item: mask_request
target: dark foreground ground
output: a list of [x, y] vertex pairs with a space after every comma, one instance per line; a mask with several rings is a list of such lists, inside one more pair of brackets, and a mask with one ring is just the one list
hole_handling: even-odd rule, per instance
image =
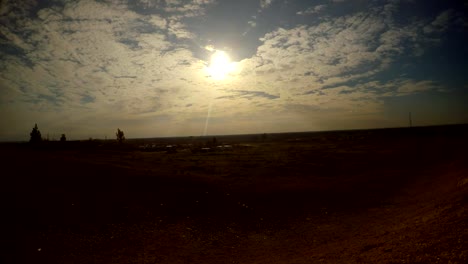
[[[175, 154], [162, 151], [143, 151], [131, 145], [144, 142], [128, 141], [126, 146], [69, 142], [59, 147], [42, 146], [33, 148], [24, 144], [3, 144], [0, 149], [1, 175], [1, 234], [0, 263], [468, 263], [468, 130], [466, 126], [272, 135], [252, 137], [218, 137], [217, 144], [232, 144], [223, 151], [200, 151], [202, 139], [181, 139]], [[172, 139], [171, 144], [177, 144], [177, 139]]]

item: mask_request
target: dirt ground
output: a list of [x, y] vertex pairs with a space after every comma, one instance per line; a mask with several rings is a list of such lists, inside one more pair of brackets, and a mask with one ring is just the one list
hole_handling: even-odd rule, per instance
[[222, 150], [198, 151], [204, 139], [170, 139], [176, 151], [143, 151], [138, 147], [144, 140], [127, 142], [125, 146], [104, 143], [68, 142], [57, 147], [44, 146], [34, 147], [27, 144], [4, 144], [0, 145], [2, 229], [0, 263], [468, 263], [468, 130], [466, 126], [424, 128], [315, 133], [281, 134], [252, 137], [218, 137], [216, 144], [231, 146]]

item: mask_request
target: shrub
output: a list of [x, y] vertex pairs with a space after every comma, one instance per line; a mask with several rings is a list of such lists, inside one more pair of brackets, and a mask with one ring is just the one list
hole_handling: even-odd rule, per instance
[[118, 128], [117, 132], [116, 133], [117, 140], [119, 143], [123, 143], [123, 142], [125, 139], [124, 132]]
[[30, 143], [37, 143], [42, 141], [42, 138], [41, 133], [38, 128], [37, 124], [35, 124], [34, 128], [33, 128], [31, 133], [30, 134]]

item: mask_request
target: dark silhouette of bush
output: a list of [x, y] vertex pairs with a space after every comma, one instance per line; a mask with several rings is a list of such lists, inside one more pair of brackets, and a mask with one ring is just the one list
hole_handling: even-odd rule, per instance
[[125, 139], [124, 132], [122, 131], [118, 128], [117, 132], [116, 133], [117, 140], [119, 143], [123, 143], [123, 142]]
[[30, 134], [30, 143], [37, 143], [42, 141], [42, 138], [41, 133], [38, 128], [37, 124], [35, 124], [34, 128], [33, 128], [31, 133]]
[[65, 142], [66, 141], [66, 137], [65, 134], [62, 134], [60, 140], [60, 142]]

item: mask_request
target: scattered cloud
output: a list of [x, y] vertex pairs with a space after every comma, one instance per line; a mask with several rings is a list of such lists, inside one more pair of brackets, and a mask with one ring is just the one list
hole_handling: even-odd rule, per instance
[[[39, 4], [35, 1], [6, 1], [0, 4], [0, 111], [11, 116], [0, 121], [1, 127], [10, 127], [12, 123], [34, 124], [38, 120], [52, 129], [77, 129], [84, 124], [93, 123], [96, 131], [102, 131], [118, 123], [138, 126], [134, 131], [149, 131], [138, 136], [152, 135], [157, 130], [164, 130], [160, 135], [189, 133], [184, 124], [204, 119], [211, 103], [216, 110], [211, 114], [221, 130], [225, 121], [237, 122], [236, 128], [247, 127], [254, 113], [271, 124], [278, 120], [280, 126], [293, 122], [296, 129], [301, 129], [312, 120], [322, 120], [326, 114], [339, 117], [375, 115], [381, 112], [385, 98], [447, 90], [446, 85], [431, 77], [411, 76], [392, 78], [387, 76], [404, 60], [423, 60], [426, 52], [440, 44], [453, 25], [466, 26], [466, 21], [455, 8], [445, 8], [432, 17], [412, 17], [398, 21], [401, 1], [370, 2], [365, 9], [334, 10], [342, 0], [334, 0], [291, 12], [290, 18], [277, 15], [288, 10], [276, 10], [272, 0], [263, 0], [251, 3], [239, 30], [231, 24], [229, 29], [240, 34], [222, 34], [224, 17], [231, 14], [210, 14], [211, 8], [224, 4], [222, 0], [108, 1], [55, 1]], [[206, 71], [210, 53], [216, 49], [212, 43], [227, 43], [233, 40], [232, 59], [237, 56], [236, 69], [221, 82], [210, 79]], [[203, 26], [215, 24], [213, 32], [200, 30]], [[252, 53], [245, 52], [246, 46], [252, 47]], [[219, 20], [205, 21], [214, 17]], [[156, 121], [165, 123], [155, 125]]]
[[[295, 77], [299, 78], [305, 83], [319, 83], [318, 88], [370, 77], [375, 75], [385, 70], [402, 55], [416, 55], [420, 52], [424, 52], [424, 48], [429, 48], [432, 39], [420, 34], [425, 24], [417, 22], [402, 27], [388, 24], [382, 13], [386, 12], [383, 8], [372, 13], [361, 13], [340, 17], [330, 18], [325, 21], [312, 26], [300, 25], [289, 29], [281, 28], [266, 34], [261, 38], [262, 44], [258, 47], [256, 57], [251, 60], [252, 64], [244, 66], [244, 74], [255, 73], [256, 77], [274, 75], [277, 80], [294, 81]], [[307, 89], [307, 85], [303, 84], [303, 89]]]
[[327, 7], [326, 5], [322, 4], [323, 5], [319, 5], [312, 7], [307, 8], [305, 11], [300, 11], [296, 13], [299, 15], [316, 14], [326, 9]]
[[195, 37], [195, 35], [189, 31], [183, 23], [177, 20], [169, 20], [168, 30], [170, 34], [171, 34], [175, 36], [180, 39], [190, 39]]
[[260, 8], [263, 9], [267, 8], [272, 4], [273, 0], [260, 0]]
[[197, 0], [193, 1], [189, 0], [165, 0], [166, 5], [164, 9], [167, 12], [172, 14], [176, 16], [188, 17], [192, 17], [204, 15], [206, 10], [206, 7], [215, 3], [215, 0]]
[[437, 16], [434, 21], [433, 21], [422, 29], [425, 31], [423, 32], [428, 34], [433, 33], [439, 33], [447, 30], [450, 24], [451, 20], [455, 18], [455, 11], [450, 9], [444, 11]]
[[216, 99], [235, 99], [242, 98], [249, 99], [249, 100], [254, 98], [257, 97], [268, 99], [276, 99], [281, 97], [277, 95], [275, 95], [269, 94], [265, 92], [261, 91], [238, 90], [231, 90], [227, 92], [231, 94], [232, 95], [226, 95], [217, 97]]
[[404, 95], [418, 93], [428, 91], [441, 91], [443, 90], [443, 86], [433, 81], [429, 80], [418, 81], [410, 80], [405, 80], [398, 83], [398, 90], [397, 88], [398, 95]]
[[[19, 62], [1, 65], [5, 68], [1, 75], [2, 85], [14, 90], [19, 89], [10, 100], [17, 100], [28, 103], [30, 108], [42, 111], [48, 111], [61, 106], [68, 106], [64, 110], [70, 112], [79, 111], [83, 104], [101, 114], [119, 109], [120, 113], [131, 114], [144, 113], [155, 109], [155, 105], [165, 106], [168, 111], [174, 105], [165, 99], [180, 96], [182, 89], [176, 88], [183, 85], [194, 86], [181, 78], [200, 71], [203, 66], [203, 62], [193, 57], [191, 52], [167, 40], [169, 36], [174, 35], [178, 38], [187, 38], [191, 36], [179, 22], [169, 20], [167, 31], [164, 33], [165, 20], [155, 15], [147, 17], [129, 10], [106, 4], [89, 1], [67, 3], [61, 12], [57, 12], [54, 6], [40, 10], [36, 19], [23, 20], [25, 28], [33, 34], [19, 35], [5, 27], [1, 27], [1, 34], [9, 36], [10, 42], [32, 63], [28, 64]], [[159, 87], [170, 86], [172, 94], [162, 93]], [[56, 99], [49, 110], [48, 103], [52, 98]], [[170, 80], [176, 76], [179, 81]], [[17, 80], [21, 77], [21, 85]], [[185, 89], [189, 94], [191, 89]], [[25, 87], [23, 91], [19, 87]]]

